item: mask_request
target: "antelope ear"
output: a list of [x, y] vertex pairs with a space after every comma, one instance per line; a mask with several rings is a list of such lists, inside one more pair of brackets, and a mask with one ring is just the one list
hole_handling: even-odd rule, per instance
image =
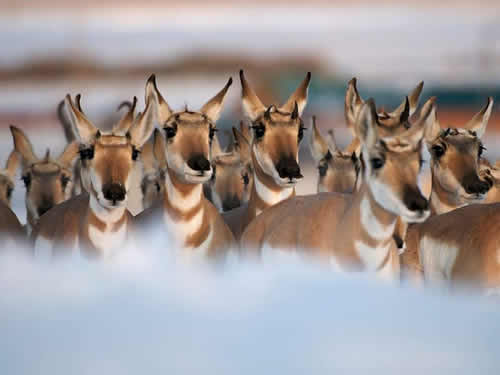
[[13, 138], [15, 150], [22, 156], [23, 169], [39, 160], [34, 153], [32, 145], [28, 138], [23, 131], [16, 127], [11, 125], [10, 128]]
[[72, 142], [66, 146], [64, 150], [58, 158], [58, 162], [66, 168], [70, 168], [76, 160], [78, 156], [79, 150], [79, 143], [77, 142]]
[[407, 106], [406, 102], [408, 101], [409, 110], [408, 117], [414, 114], [418, 106], [420, 96], [424, 85], [422, 80], [413, 90], [394, 111], [389, 114], [392, 118], [393, 117], [399, 118], [405, 110], [406, 105]]
[[146, 86], [145, 100], [147, 104], [150, 100], [153, 100], [155, 109], [155, 114], [157, 123], [161, 126], [166, 122], [173, 112], [170, 108], [168, 104], [163, 97], [157, 87], [155, 74], [152, 74], [148, 79]]
[[317, 164], [321, 160], [328, 154], [329, 148], [327, 143], [318, 130], [316, 124], [316, 118], [314, 115], [312, 118], [312, 129], [310, 137], [310, 148], [311, 154], [316, 162]]
[[280, 108], [281, 111], [292, 113], [297, 105], [298, 111], [299, 117], [303, 112], [307, 103], [308, 95], [308, 89], [310, 82], [311, 78], [311, 74], [309, 71], [306, 76], [302, 82], [283, 105]]
[[167, 167], [166, 150], [165, 140], [160, 132], [160, 130], [156, 129], [154, 131], [154, 137], [153, 152], [159, 168], [160, 170], [165, 171]]
[[371, 97], [363, 105], [357, 117], [355, 130], [356, 134], [360, 141], [368, 150], [374, 147], [378, 141], [377, 124], [377, 115], [374, 101]]
[[[158, 100], [161, 96], [157, 91], [154, 76], [153, 74], [148, 80], [146, 84], [146, 100], [146, 106], [143, 112], [136, 117], [128, 133], [129, 134], [133, 145], [141, 149], [142, 147], [150, 137], [155, 127], [155, 114], [157, 109], [159, 109]], [[129, 114], [132, 112], [132, 118], [134, 105]]]
[[214, 123], [219, 119], [223, 104], [227, 93], [229, 88], [233, 81], [231, 76], [228, 81], [222, 90], [211, 99], [202, 107], [200, 111], [204, 114]]
[[344, 111], [345, 118], [347, 127], [350, 129], [353, 134], [355, 133], [354, 128], [356, 117], [364, 102], [360, 96], [357, 89], [357, 79], [354, 77], [349, 81], [345, 96]]
[[155, 168], [154, 143], [150, 141], [147, 141], [142, 148], [141, 153], [141, 159], [143, 166], [144, 171], [148, 172], [154, 170]]
[[326, 139], [329, 149], [331, 153], [335, 153], [340, 152], [340, 151], [337, 145], [334, 131], [333, 129], [329, 129], [327, 133], [327, 135]]
[[476, 132], [477, 135], [480, 139], [484, 135], [489, 119], [491, 115], [493, 104], [494, 102], [492, 97], [488, 97], [487, 103], [485, 107], [474, 116], [465, 126], [466, 129]]
[[242, 89], [241, 97], [242, 99], [242, 105], [245, 113], [252, 122], [261, 115], [266, 109], [254, 91], [249, 85], [244, 75], [243, 70], [240, 70], [240, 78]]
[[137, 106], [137, 98], [134, 96], [132, 103], [126, 102], [122, 102], [118, 108], [119, 109], [124, 106], [128, 106], [130, 108], [127, 112], [113, 128], [112, 130], [113, 134], [120, 135], [125, 135], [133, 124], [134, 123], [136, 104]]
[[65, 99], [65, 104], [67, 112], [68, 111], [74, 131], [74, 133], [81, 143], [87, 144], [92, 142], [99, 130], [92, 124], [78, 107], [72, 100], [70, 95], [68, 94]]
[[[434, 96], [426, 102], [422, 108], [418, 121], [406, 132], [404, 136], [411, 144], [415, 145], [419, 143], [423, 138], [427, 139], [428, 132], [435, 133], [437, 129], [437, 135], [439, 135], [440, 127], [436, 120], [435, 100]], [[434, 136], [433, 140], [436, 138]]]
[[249, 144], [251, 143], [252, 137], [249, 126], [244, 123], [244, 121], [240, 121], [240, 131], [241, 133]]
[[233, 135], [235, 140], [235, 144], [234, 145], [235, 149], [238, 153], [242, 162], [247, 163], [251, 161], [251, 150], [250, 145], [248, 141], [245, 137], [237, 128], [233, 127], [232, 126]]
[[15, 150], [12, 150], [7, 160], [5, 169], [7, 174], [9, 178], [13, 179], [19, 166], [20, 161], [19, 157], [19, 153]]
[[222, 154], [223, 154], [222, 148], [221, 148], [219, 140], [217, 133], [215, 133], [213, 139], [212, 138], [211, 151], [211, 157], [212, 159]]

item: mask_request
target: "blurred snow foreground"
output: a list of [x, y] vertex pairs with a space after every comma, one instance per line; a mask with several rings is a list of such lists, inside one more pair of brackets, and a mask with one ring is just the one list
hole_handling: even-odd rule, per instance
[[388, 285], [360, 275], [350, 276], [335, 274], [328, 268], [291, 257], [279, 255], [259, 264], [247, 261], [234, 261], [221, 268], [183, 261], [165, 255], [169, 249], [157, 251], [127, 252], [111, 261], [99, 262], [73, 258], [58, 262], [45, 262], [3, 252], [0, 258], [0, 374], [15, 374], [283, 374], [365, 373], [376, 374], [498, 374], [500, 370], [500, 305], [497, 301], [469, 296], [448, 296]]

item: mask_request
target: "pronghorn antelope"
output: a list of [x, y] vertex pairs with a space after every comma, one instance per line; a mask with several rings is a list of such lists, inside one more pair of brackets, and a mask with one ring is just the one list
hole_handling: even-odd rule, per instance
[[65, 201], [70, 198], [72, 194], [73, 179], [73, 164], [78, 155], [78, 143], [70, 143], [60, 155], [55, 159], [51, 158], [49, 150], [47, 150], [45, 156], [40, 159], [34, 153], [32, 145], [24, 132], [16, 127], [12, 126], [10, 128], [13, 137], [15, 149], [21, 157], [22, 177], [26, 190], [25, 200], [27, 216], [27, 230], [29, 235], [42, 215], [49, 211], [52, 207]]
[[251, 123], [252, 134], [251, 149], [252, 164], [254, 172], [254, 180], [248, 204], [223, 214], [224, 219], [230, 226], [236, 238], [239, 238], [249, 223], [263, 211], [276, 204], [295, 195], [295, 184], [303, 178], [298, 163], [298, 155], [299, 145], [303, 137], [304, 127], [301, 115], [307, 103], [308, 89], [311, 77], [309, 72], [295, 91], [281, 107], [273, 105], [266, 108], [248, 83], [241, 69], [240, 76], [242, 88], [242, 103], [244, 111]]
[[224, 153], [220, 152], [212, 155], [213, 176], [208, 183], [208, 193], [206, 194], [219, 211], [224, 212], [234, 209], [248, 202], [253, 182], [253, 174], [250, 151], [250, 146], [247, 140], [239, 130], [233, 127], [233, 133], [235, 141], [232, 146], [231, 152]]
[[[157, 119], [166, 136], [164, 155], [157, 155], [166, 159], [165, 184], [165, 192], [162, 200], [136, 217], [138, 228], [142, 232], [157, 224], [161, 234], [161, 245], [181, 249], [184, 255], [204, 255], [219, 257], [234, 244], [234, 238], [215, 207], [203, 195], [203, 184], [211, 178], [213, 171], [210, 161], [210, 145], [216, 131], [215, 124], [219, 117], [227, 91], [232, 83], [231, 78], [223, 89], [197, 111], [183, 110], [175, 112], [169, 106], [159, 91], [153, 76], [151, 81]], [[162, 134], [155, 130], [155, 144]]]
[[490, 183], [491, 187], [488, 192], [486, 198], [480, 203], [500, 203], [500, 160], [493, 165], [487, 162], [483, 157], [480, 161], [480, 178]]
[[[488, 98], [486, 106], [480, 111], [462, 128], [442, 128], [437, 119], [435, 111], [431, 112], [431, 125], [429, 130], [426, 134], [426, 144], [431, 156], [430, 164], [432, 184], [429, 202], [432, 216], [446, 213], [468, 204], [481, 202], [485, 199], [493, 181], [485, 177], [480, 179], [480, 158], [484, 149], [481, 138], [485, 132], [491, 114], [493, 103], [492, 98]], [[405, 277], [409, 277], [418, 282], [422, 275], [422, 265], [419, 259], [418, 248], [418, 225], [410, 227], [406, 236], [406, 250], [402, 255], [402, 264], [405, 271]], [[434, 102], [434, 97], [427, 102]]]
[[359, 158], [354, 151], [346, 152], [339, 149], [336, 143], [333, 130], [330, 130], [326, 140], [320, 133], [316, 126], [316, 120], [313, 116], [313, 123], [310, 138], [310, 147], [311, 153], [316, 163], [319, 174], [317, 188], [317, 192], [328, 192], [351, 193], [355, 190], [361, 165]]
[[397, 218], [401, 217], [408, 222], [422, 222], [429, 216], [428, 202], [422, 195], [417, 184], [417, 179], [421, 166], [421, 147], [424, 131], [428, 124], [430, 109], [422, 113], [419, 120], [408, 130], [397, 136], [382, 138], [378, 135], [377, 115], [374, 102], [370, 99], [363, 105], [358, 114], [355, 126], [356, 134], [360, 140], [364, 165], [362, 186], [352, 194], [322, 193], [314, 195], [297, 197], [285, 201], [261, 214], [248, 227], [242, 237], [240, 245], [242, 249], [257, 249], [259, 253], [270, 247], [312, 254], [322, 257], [338, 268], [345, 270], [365, 270], [374, 272], [382, 277], [396, 279], [399, 275], [390, 258], [395, 253], [390, 249], [393, 244], [393, 235]]
[[67, 253], [74, 249], [84, 255], [102, 257], [110, 256], [124, 247], [128, 242], [132, 216], [126, 208], [131, 181], [131, 173], [140, 155], [140, 149], [150, 136], [154, 127], [154, 110], [152, 96], [152, 82], [148, 81], [146, 88], [146, 107], [143, 113], [134, 119], [135, 97], [133, 106], [114, 128], [111, 132], [102, 132], [93, 125], [73, 101], [70, 95], [66, 95], [65, 104], [78, 138], [82, 165], [82, 184], [87, 192], [58, 205], [42, 217], [33, 235], [35, 242], [35, 253], [48, 251], [54, 254]]
[[141, 153], [141, 158], [143, 169], [141, 184], [142, 200], [142, 210], [146, 209], [150, 207], [163, 196], [166, 166], [166, 163], [162, 160], [158, 160], [156, 156], [158, 152], [154, 149], [158, 147], [164, 148], [162, 138], [158, 137], [155, 144], [151, 142], [147, 142], [143, 147]]
[[10, 202], [15, 185], [14, 180], [19, 161], [19, 157], [16, 151], [12, 151], [8, 158], [5, 169], [0, 169], [0, 249], [6, 249], [19, 240], [17, 239], [24, 237], [24, 232], [20, 223], [17, 217], [10, 207]]

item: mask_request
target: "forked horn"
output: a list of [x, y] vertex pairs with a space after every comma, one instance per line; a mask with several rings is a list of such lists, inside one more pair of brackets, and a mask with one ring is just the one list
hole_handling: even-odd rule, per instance
[[[113, 127], [112, 132], [117, 135], [124, 135], [127, 133], [134, 122], [135, 116], [135, 111], [137, 103], [137, 97], [134, 96], [133, 100], [127, 112], [117, 124]], [[122, 107], [125, 102], [122, 102], [118, 108]]]

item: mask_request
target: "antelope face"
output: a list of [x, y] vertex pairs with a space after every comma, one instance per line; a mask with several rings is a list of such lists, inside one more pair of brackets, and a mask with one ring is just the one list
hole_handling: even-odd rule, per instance
[[69, 144], [60, 156], [56, 159], [50, 158], [50, 152], [48, 151], [43, 159], [39, 159], [34, 153], [31, 143], [25, 134], [18, 128], [11, 126], [11, 132], [13, 136], [15, 148], [22, 158], [22, 179], [25, 185], [26, 191], [26, 195], [25, 199], [28, 215], [28, 220], [33, 224], [46, 212], [54, 206], [63, 202], [70, 198], [72, 194], [73, 182], [73, 162], [77, 159], [78, 145], [74, 143]]
[[486, 159], [481, 158], [480, 163], [480, 170], [479, 175], [481, 179], [488, 182], [491, 187], [486, 196], [484, 203], [496, 203], [500, 202], [500, 162], [496, 161], [495, 165], [492, 165], [486, 161]]
[[204, 105], [198, 112], [186, 110], [179, 112], [173, 112], [157, 88], [155, 80], [153, 78], [151, 92], [155, 100], [158, 121], [165, 132], [166, 163], [169, 171], [175, 175], [181, 182], [192, 184], [199, 184], [209, 181], [213, 173], [210, 157], [210, 147], [216, 131], [215, 124], [220, 115], [224, 99], [232, 82], [231, 77], [224, 88]]
[[301, 115], [307, 103], [307, 92], [311, 76], [309, 72], [301, 84], [284, 105], [279, 108], [273, 105], [266, 108], [248, 84], [242, 70], [240, 76], [242, 87], [242, 101], [245, 112], [251, 121], [252, 137], [252, 154], [258, 166], [266, 175], [271, 176], [277, 185], [283, 187], [292, 187], [303, 178], [298, 162], [298, 156], [299, 144], [303, 137], [304, 127]]
[[388, 138], [378, 138], [375, 107], [373, 101], [369, 100], [360, 111], [357, 122], [357, 132], [362, 144], [362, 156], [365, 168], [364, 173], [364, 178], [375, 200], [385, 209], [401, 217], [408, 222], [421, 222], [427, 219], [430, 213], [428, 202], [422, 194], [418, 186], [418, 177], [421, 167], [421, 148], [424, 130], [428, 123], [429, 115], [434, 108], [432, 103], [423, 109], [420, 120], [402, 135]]
[[7, 161], [5, 169], [0, 169], [0, 201], [7, 206], [10, 206], [10, 203], [15, 184], [14, 183], [14, 179], [19, 162], [19, 156], [16, 151], [12, 151]]
[[140, 156], [140, 149], [151, 135], [154, 128], [154, 109], [152, 96], [152, 78], [146, 84], [146, 108], [136, 119], [134, 114], [137, 101], [135, 97], [127, 114], [115, 125], [110, 133], [101, 133], [87, 118], [82, 111], [80, 105], [76, 105], [68, 94], [65, 100], [66, 109], [69, 113], [72, 123], [76, 129], [75, 133], [79, 141], [79, 151], [81, 163], [81, 169], [82, 183], [87, 191], [93, 196], [102, 207], [109, 209], [126, 206], [131, 182], [132, 171]]
[[216, 156], [212, 162], [214, 171], [213, 176], [209, 183], [211, 192], [212, 201], [219, 211], [228, 211], [248, 202], [253, 182], [253, 172], [250, 164], [242, 161], [238, 155], [230, 154]]
[[491, 98], [484, 109], [474, 116], [470, 123], [466, 125], [464, 129], [450, 128], [442, 130], [435, 118], [433, 128], [426, 137], [428, 149], [431, 155], [431, 164], [432, 176], [444, 191], [454, 197], [456, 202], [460, 204], [476, 202], [484, 199], [491, 186], [488, 182], [479, 178], [479, 160], [484, 149], [480, 138], [484, 133], [491, 111], [493, 102]]
[[313, 126], [310, 139], [310, 149], [317, 166], [319, 174], [318, 185], [318, 192], [327, 192], [352, 193], [355, 189], [361, 165], [360, 161], [355, 152], [350, 153], [340, 150], [336, 143], [333, 130], [329, 130], [326, 141], [316, 127], [316, 120], [313, 115]]

